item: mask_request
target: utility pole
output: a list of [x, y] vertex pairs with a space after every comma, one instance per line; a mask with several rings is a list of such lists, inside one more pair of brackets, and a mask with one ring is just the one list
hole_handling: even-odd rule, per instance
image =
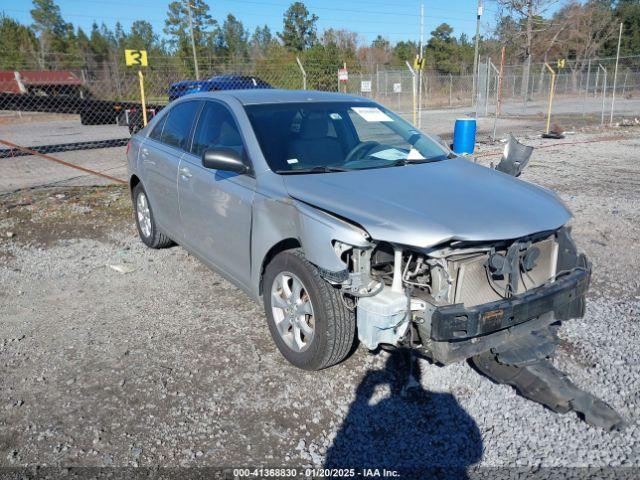
[[420, 29], [420, 39], [419, 56], [420, 66], [419, 70], [418, 101], [418, 128], [421, 128], [422, 118], [422, 85], [423, 81], [422, 74], [424, 65], [423, 62], [423, 50], [424, 28], [424, 4], [422, 1], [421, 6]]
[[524, 106], [526, 107], [529, 90], [529, 80], [531, 67], [532, 55], [531, 48], [532, 50], [533, 21], [533, 13], [534, 7], [533, 0], [527, 0], [527, 12], [526, 35], [526, 59], [525, 70], [523, 73], [522, 89], [521, 90], [523, 97]]
[[482, 0], [478, 0], [477, 15], [477, 19], [475, 41], [474, 63], [472, 75], [473, 79], [472, 96], [472, 102], [475, 106], [475, 117], [477, 117], [478, 111], [477, 102], [478, 104], [477, 94], [478, 87], [477, 83], [478, 71], [479, 40], [480, 36], [480, 30], [481, 18], [483, 10]]
[[187, 0], [187, 6], [188, 14], [190, 29], [190, 33], [192, 49], [194, 63], [195, 73], [196, 80], [199, 80], [199, 69], [196, 51], [192, 14], [192, 9], [191, 11], [192, 6], [189, 0]]
[[623, 24], [621, 21], [620, 25], [616, 60], [614, 77], [613, 86], [612, 101], [611, 108], [610, 121], [610, 125], [613, 125], [614, 108], [616, 92], [617, 78], [619, 62], [620, 55], [621, 41], [622, 34], [623, 28]]

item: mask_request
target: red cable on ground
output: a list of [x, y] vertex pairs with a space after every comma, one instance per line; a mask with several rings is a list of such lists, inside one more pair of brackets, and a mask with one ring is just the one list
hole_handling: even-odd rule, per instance
[[[555, 147], [555, 146], [584, 144], [621, 140], [627, 137], [621, 135], [606, 137], [601, 137], [596, 139], [590, 140], [579, 141], [571, 142], [559, 142], [551, 144], [534, 147], [536, 150]], [[493, 152], [488, 152], [477, 155], [475, 155], [475, 158], [485, 157], [495, 155], [502, 153], [502, 151], [495, 151]]]
[[0, 140], [0, 143], [10, 147], [18, 149], [31, 155], [37, 156], [60, 164], [72, 168], [94, 175], [101, 177], [120, 184], [128, 184], [125, 180], [110, 176], [106, 174], [77, 165], [30, 149], [5, 140]]

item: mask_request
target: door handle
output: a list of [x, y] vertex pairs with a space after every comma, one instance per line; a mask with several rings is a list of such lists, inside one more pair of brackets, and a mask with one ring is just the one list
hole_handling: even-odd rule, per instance
[[185, 178], [191, 178], [192, 176], [192, 175], [190, 171], [187, 167], [181, 167], [179, 170], [181, 176]]

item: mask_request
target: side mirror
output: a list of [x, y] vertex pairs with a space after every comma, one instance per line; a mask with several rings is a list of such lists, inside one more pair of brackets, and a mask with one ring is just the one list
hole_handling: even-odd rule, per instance
[[247, 173], [249, 170], [248, 166], [243, 162], [239, 153], [233, 149], [221, 147], [222, 148], [214, 148], [205, 150], [202, 156], [202, 164], [205, 168], [233, 172], [241, 174]]

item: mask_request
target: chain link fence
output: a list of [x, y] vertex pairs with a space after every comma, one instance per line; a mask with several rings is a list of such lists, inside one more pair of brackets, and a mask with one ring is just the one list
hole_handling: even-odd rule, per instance
[[[370, 98], [410, 118], [418, 104], [428, 116], [433, 110], [446, 109], [463, 114], [476, 113], [480, 116], [495, 116], [499, 85], [501, 83], [502, 115], [524, 115], [536, 113], [549, 96], [551, 76], [543, 64], [532, 64], [525, 95], [523, 65], [503, 67], [500, 82], [500, 68], [487, 58], [480, 58], [477, 80], [477, 99], [473, 95], [474, 78], [470, 75], [445, 75], [425, 70], [420, 76], [406, 67], [349, 67], [348, 81], [339, 82], [337, 67], [329, 67], [324, 63], [303, 63], [290, 59], [276, 62], [261, 60], [238, 64], [220, 64], [205, 60], [200, 64], [201, 81], [189, 77], [189, 66], [173, 59], [149, 57], [149, 67], [143, 68], [148, 115], [152, 116], [174, 99], [191, 92], [224, 89], [266, 87], [344, 92]], [[125, 144], [129, 134], [143, 126], [138, 69], [122, 65], [120, 58], [93, 58], [81, 65], [58, 58], [57, 62], [46, 62], [50, 70], [40, 70], [37, 64], [21, 64], [10, 70], [0, 71], [0, 139], [48, 152], [82, 148], [96, 148]], [[614, 82], [615, 59], [594, 59], [578, 63], [568, 61], [556, 77], [554, 113], [591, 115], [593, 123], [604, 123], [615, 91], [617, 108], [622, 116], [632, 116], [640, 110], [636, 98], [640, 92], [640, 56], [620, 59], [617, 76]], [[52, 142], [52, 132], [63, 130], [71, 124], [89, 127], [74, 137], [59, 143]], [[5, 143], [0, 155], [7, 156], [21, 153]]]

